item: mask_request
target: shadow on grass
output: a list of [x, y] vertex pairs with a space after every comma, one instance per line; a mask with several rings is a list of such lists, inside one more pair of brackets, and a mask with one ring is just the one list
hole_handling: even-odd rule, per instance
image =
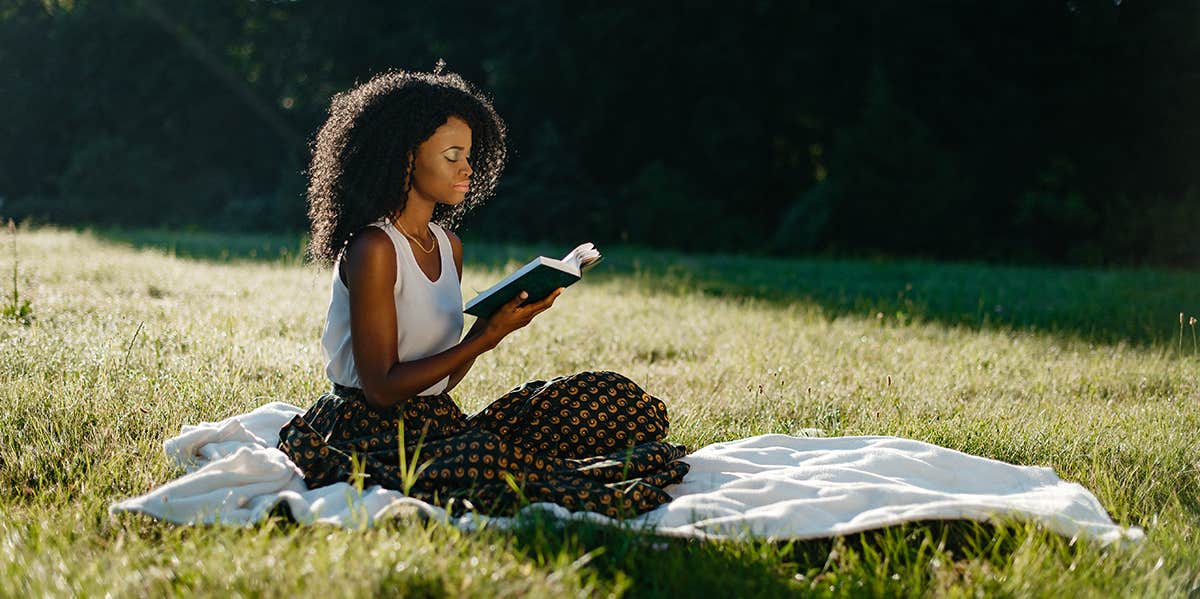
[[[748, 257], [724, 255], [692, 255], [675, 252], [618, 247], [605, 250], [605, 262], [587, 275], [589, 279], [615, 281], [658, 293], [694, 294], [735, 299], [753, 299], [777, 306], [804, 304], [818, 307], [828, 318], [853, 317], [875, 319], [888, 326], [925, 322], [977, 330], [1011, 330], [1035, 332], [1085, 342], [1174, 348], [1179, 340], [1179, 314], [1200, 316], [1200, 273], [1153, 270], [1108, 270], [903, 261]], [[501, 270], [523, 263], [532, 255], [561, 255], [563, 248], [484, 245], [472, 252], [473, 264]], [[1191, 330], [1183, 330], [1183, 353], [1191, 355]]]
[[[1005, 571], [1031, 530], [1023, 525], [1008, 526], [962, 520], [916, 522], [845, 536], [798, 541], [730, 540], [723, 541], [671, 538], [590, 523], [562, 523], [547, 515], [531, 515], [511, 531], [517, 549], [538, 563], [553, 563], [555, 555], [566, 554], [575, 563], [594, 572], [598, 578], [611, 581], [624, 579], [629, 582], [627, 597], [703, 597], [786, 596], [831, 586], [860, 585], [850, 593], [872, 595], [894, 592], [903, 585], [913, 591], [938, 585], [938, 560], [950, 569], [955, 559], [986, 560], [995, 569]], [[1048, 534], [1051, 544], [1066, 547], [1073, 543], [1067, 539]]]
[[[606, 260], [588, 275], [588, 279], [634, 286], [652, 293], [691, 294], [736, 299], [752, 299], [778, 306], [799, 304], [815, 306], [829, 318], [854, 317], [874, 319], [891, 326], [925, 322], [977, 330], [1012, 330], [1036, 332], [1084, 342], [1161, 347], [1192, 354], [1192, 331], [1184, 327], [1181, 351], [1179, 314], [1200, 316], [1200, 273], [1157, 270], [1108, 270], [903, 261], [748, 257], [725, 255], [700, 255], [625, 247], [603, 248]], [[277, 234], [230, 234], [152, 230], [107, 230], [94, 232], [99, 238], [140, 248], [155, 247], [178, 257], [223, 262], [246, 260], [301, 263], [304, 236]], [[497, 277], [537, 255], [560, 256], [569, 248], [546, 245], [514, 245], [471, 243], [467, 248], [467, 266], [497, 271]]]
[[139, 249], [158, 249], [170, 256], [188, 259], [224, 263], [244, 261], [278, 262], [299, 264], [303, 262], [307, 236], [298, 234], [268, 233], [223, 233], [203, 230], [187, 231], [160, 229], [126, 229], [90, 229], [91, 234], [102, 240]]
[[[915, 593], [949, 583], [962, 576], [961, 561], [983, 562], [985, 571], [1005, 572], [1011, 569], [1017, 552], [1032, 539], [1045, 543], [1046, 558], [1059, 560], [1063, 568], [1074, 563], [1079, 553], [1098, 549], [1099, 545], [1058, 535], [1028, 522], [994, 523], [969, 520], [931, 520], [911, 522], [844, 536], [788, 541], [752, 540], [709, 540], [665, 537], [643, 530], [578, 521], [568, 522], [537, 510], [522, 513], [509, 530], [487, 529], [476, 534], [510, 537], [514, 551], [536, 564], [572, 563], [570, 567], [590, 572], [599, 580], [629, 584], [624, 596], [639, 597], [721, 596], [786, 596], [832, 586], [850, 587], [851, 595], [875, 596], [894, 593], [899, 587]], [[278, 505], [268, 526], [286, 536], [306, 528], [292, 520], [286, 509]], [[377, 528], [402, 530], [412, 526], [440, 527], [446, 524], [409, 516], [380, 522]]]

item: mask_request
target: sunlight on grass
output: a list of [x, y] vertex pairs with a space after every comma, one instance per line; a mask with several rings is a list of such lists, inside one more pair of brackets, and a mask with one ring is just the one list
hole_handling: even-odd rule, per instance
[[[1140, 546], [1099, 548], [1083, 540], [1063, 539], [1030, 525], [912, 525], [838, 540], [787, 544], [666, 541], [586, 526], [531, 522], [512, 533], [460, 531], [404, 519], [365, 532], [299, 527], [278, 521], [247, 529], [180, 527], [104, 512], [109, 502], [148, 490], [176, 476], [160, 446], [184, 424], [217, 420], [277, 400], [305, 407], [325, 389], [318, 341], [329, 293], [329, 272], [291, 260], [187, 260], [150, 244], [138, 246], [58, 229], [21, 231], [21, 292], [37, 310], [32, 323], [0, 322], [0, 489], [0, 595], [177, 594], [228, 589], [245, 594], [543, 596], [780, 595], [1060, 594], [1164, 596], [1186, 594], [1200, 586], [1200, 358], [1175, 346], [1175, 312], [1200, 312], [1200, 305], [1179, 306], [1166, 316], [1161, 342], [1107, 342], [1074, 326], [1062, 330], [962, 322], [928, 306], [904, 320], [852, 295], [835, 305], [805, 290], [828, 286], [836, 268], [813, 261], [798, 262], [809, 282], [786, 280], [778, 294], [723, 266], [730, 258], [687, 257], [693, 278], [644, 267], [618, 247], [612, 253], [613, 270], [569, 288], [549, 312], [481, 358], [454, 395], [469, 413], [523, 381], [591, 369], [619, 370], [665, 401], [673, 418], [670, 440], [695, 447], [751, 435], [820, 428], [832, 435], [882, 434], [906, 436], [1014, 463], [1046, 465], [1093, 490], [1118, 522], [1146, 527], [1148, 540]], [[511, 260], [498, 249], [466, 267], [464, 296], [500, 278]], [[1079, 294], [1053, 270], [1028, 273], [1027, 293]], [[1123, 274], [1147, 296], [1165, 274]], [[1139, 309], [1114, 302], [1089, 308], [1100, 318]], [[762, 271], [786, 272], [786, 261], [762, 261]], [[670, 254], [640, 253], [642, 262], [664, 264]], [[736, 271], [755, 271], [755, 260], [741, 257]], [[937, 280], [937, 265], [923, 265], [923, 280]]]

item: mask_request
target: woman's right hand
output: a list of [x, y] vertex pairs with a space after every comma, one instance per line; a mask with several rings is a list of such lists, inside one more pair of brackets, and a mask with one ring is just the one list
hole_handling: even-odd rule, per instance
[[535, 316], [550, 308], [563, 290], [560, 286], [543, 299], [527, 305], [520, 305], [527, 299], [528, 295], [524, 290], [499, 308], [488, 318], [485, 330], [483, 334], [491, 340], [494, 346], [510, 333], [529, 324]]

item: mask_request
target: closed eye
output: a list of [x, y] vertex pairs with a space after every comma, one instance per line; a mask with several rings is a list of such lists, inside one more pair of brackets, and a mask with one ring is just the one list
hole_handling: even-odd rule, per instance
[[[444, 158], [451, 162], [456, 162], [463, 158], [462, 148], [452, 147], [443, 152]], [[465, 159], [470, 160], [470, 155], [466, 154]]]

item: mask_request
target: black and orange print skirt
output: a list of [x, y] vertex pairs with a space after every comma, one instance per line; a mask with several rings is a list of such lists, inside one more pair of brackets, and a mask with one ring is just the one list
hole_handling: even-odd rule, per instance
[[553, 502], [574, 511], [591, 511], [618, 518], [646, 512], [672, 499], [662, 488], [680, 481], [688, 470], [685, 447], [663, 441], [669, 429], [665, 404], [619, 373], [586, 372], [547, 381], [532, 381], [510, 391], [474, 416], [466, 417], [449, 395], [419, 396], [394, 409], [377, 410], [367, 404], [361, 390], [341, 388], [321, 397], [303, 416], [298, 415], [281, 429], [279, 446], [302, 471], [309, 489], [363, 477], [363, 487], [377, 484], [435, 504], [447, 506], [456, 514], [468, 508], [486, 514], [510, 514], [527, 502]]

